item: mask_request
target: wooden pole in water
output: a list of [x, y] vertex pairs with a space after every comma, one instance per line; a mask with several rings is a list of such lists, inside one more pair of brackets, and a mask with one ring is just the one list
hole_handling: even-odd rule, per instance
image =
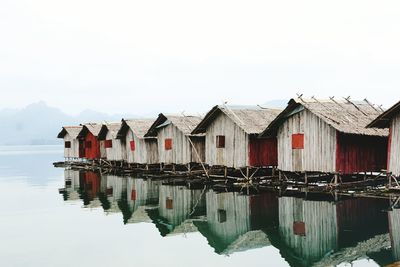
[[308, 182], [308, 176], [306, 171], [304, 175], [305, 175], [305, 183], [307, 186]]

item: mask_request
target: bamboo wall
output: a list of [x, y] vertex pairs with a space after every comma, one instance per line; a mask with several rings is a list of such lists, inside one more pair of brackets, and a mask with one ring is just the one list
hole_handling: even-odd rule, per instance
[[[192, 158], [192, 148], [187, 136], [182, 133], [177, 127], [172, 124], [170, 124], [160, 129], [159, 128], [157, 137], [158, 141], [158, 145], [159, 161], [166, 164], [186, 164], [192, 162], [200, 162], [196, 157]], [[165, 150], [165, 142], [164, 144], [166, 138], [172, 138], [172, 150]]]
[[[72, 138], [69, 134], [68, 132], [67, 132], [64, 137], [64, 158], [79, 158], [79, 140], [76, 138]], [[71, 147], [69, 148], [65, 148], [65, 142], [68, 142], [66, 141], [71, 142]]]
[[390, 129], [389, 153], [388, 166], [388, 170], [397, 176], [400, 176], [400, 114], [399, 114], [393, 118], [391, 122]]
[[125, 139], [121, 139], [113, 138], [111, 131], [107, 131], [106, 138], [106, 140], [111, 140], [112, 142], [112, 147], [110, 148], [105, 148], [106, 152], [106, 156], [107, 160], [112, 161], [122, 161], [126, 160], [127, 154], [126, 152]]
[[[249, 153], [249, 136], [227, 116], [221, 113], [217, 118], [215, 118], [208, 127], [206, 133], [206, 145], [205, 147], [206, 151], [205, 162], [211, 166], [216, 165], [239, 168], [240, 167], [245, 167], [249, 165], [248, 155]], [[216, 135], [221, 135], [225, 136], [225, 148], [216, 148]]]
[[[278, 137], [278, 168], [283, 171], [289, 171], [293, 172], [298, 171], [308, 171], [331, 172], [335, 172], [336, 156], [336, 130], [320, 119], [308, 110], [304, 110], [290, 117], [279, 127], [277, 135]], [[292, 134], [296, 134], [298, 133], [304, 133], [304, 149], [292, 149]]]
[[[297, 256], [301, 258], [306, 262], [311, 263], [319, 260], [325, 256], [328, 252], [337, 250], [337, 237], [338, 233], [337, 224], [336, 207], [334, 203], [325, 201], [311, 201], [293, 197], [281, 197], [279, 200], [279, 230], [281, 237], [285, 244], [293, 250]], [[294, 231], [294, 222], [300, 222], [305, 224], [305, 235], [296, 235]]]
[[[125, 139], [125, 143], [126, 159], [128, 163], [151, 164], [158, 163], [158, 155], [157, 138], [139, 138], [135, 135], [131, 129], [129, 129], [126, 135]], [[135, 150], [132, 152], [130, 142], [135, 141]]]

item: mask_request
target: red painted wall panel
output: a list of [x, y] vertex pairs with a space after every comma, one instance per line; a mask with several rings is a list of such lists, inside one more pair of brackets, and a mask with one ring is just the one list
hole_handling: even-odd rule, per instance
[[249, 148], [249, 165], [254, 167], [267, 166], [277, 166], [278, 160], [277, 154], [278, 156], [277, 147], [277, 138], [271, 138], [259, 139], [255, 137], [250, 137]]
[[350, 174], [356, 172], [362, 172], [379, 171], [386, 168], [387, 162], [387, 156], [388, 138], [384, 137], [365, 136], [337, 133], [336, 154], [336, 170], [344, 174]]
[[86, 145], [89, 141], [91, 144], [90, 146], [85, 146], [85, 158], [90, 159], [100, 159], [100, 144], [96, 137], [92, 134], [93, 133], [88, 132], [85, 138], [85, 143]]

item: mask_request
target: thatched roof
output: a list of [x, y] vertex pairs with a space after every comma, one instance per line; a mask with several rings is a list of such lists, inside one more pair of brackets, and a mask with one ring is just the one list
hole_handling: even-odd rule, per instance
[[390, 124], [391, 121], [393, 117], [400, 114], [400, 101], [398, 102], [390, 108], [381, 114], [370, 123], [367, 126], [367, 127], [372, 128], [372, 127], [379, 128], [389, 128]]
[[117, 137], [118, 131], [120, 130], [121, 126], [121, 122], [113, 122], [109, 123], [104, 123], [102, 126], [100, 131], [98, 135], [99, 140], [103, 140], [106, 139], [106, 135], [109, 133], [111, 134], [111, 138], [116, 139]]
[[58, 135], [57, 138], [64, 138], [66, 134], [70, 135], [72, 139], [73, 138], [77, 138], [79, 134], [82, 129], [82, 126], [64, 126], [61, 131]]
[[340, 100], [331, 99], [329, 100], [319, 100], [315, 98], [310, 99], [300, 98], [290, 100], [286, 109], [280, 113], [278, 117], [264, 130], [260, 136], [274, 135], [281, 124], [289, 117], [306, 109], [334, 128], [341, 133], [374, 136], [388, 136], [388, 130], [365, 128], [369, 123], [383, 112], [381, 109], [373, 105], [367, 101], [352, 101], [344, 99]]
[[87, 123], [82, 125], [83, 126], [81, 131], [78, 136], [79, 137], [85, 137], [87, 133], [88, 132], [92, 133], [96, 138], [99, 134], [102, 127], [102, 124], [98, 123]]
[[208, 127], [220, 114], [224, 114], [228, 117], [248, 134], [258, 134], [262, 132], [279, 114], [282, 111], [278, 109], [272, 109], [262, 108], [258, 106], [235, 106], [217, 105], [208, 112], [204, 118], [192, 132], [194, 134], [204, 133]]
[[139, 138], [144, 138], [145, 135], [148, 131], [154, 122], [156, 120], [152, 119], [122, 119], [122, 124], [119, 131], [118, 132], [118, 138], [122, 138], [125, 137], [129, 129], [131, 129], [135, 135]]
[[191, 133], [194, 129], [200, 122], [202, 118], [199, 116], [195, 116], [173, 115], [165, 115], [161, 113], [145, 135], [145, 137], [156, 136], [157, 134], [158, 129], [170, 125], [168, 124], [172, 124], [178, 128], [183, 134], [187, 135], [191, 135]]

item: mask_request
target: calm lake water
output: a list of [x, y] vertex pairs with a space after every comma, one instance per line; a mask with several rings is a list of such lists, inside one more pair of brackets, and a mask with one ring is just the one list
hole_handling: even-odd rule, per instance
[[302, 195], [266, 193], [248, 196], [237, 193], [220, 193], [204, 189], [190, 190], [184, 187], [164, 185], [159, 181], [103, 175], [91, 172], [80, 172], [52, 167], [53, 162], [62, 160], [62, 147], [48, 146], [28, 147], [0, 147], [0, 266], [219, 266], [369, 266], [385, 266], [400, 259], [400, 209], [391, 208], [398, 206], [393, 200], [368, 198], [335, 198], [331, 196]]

